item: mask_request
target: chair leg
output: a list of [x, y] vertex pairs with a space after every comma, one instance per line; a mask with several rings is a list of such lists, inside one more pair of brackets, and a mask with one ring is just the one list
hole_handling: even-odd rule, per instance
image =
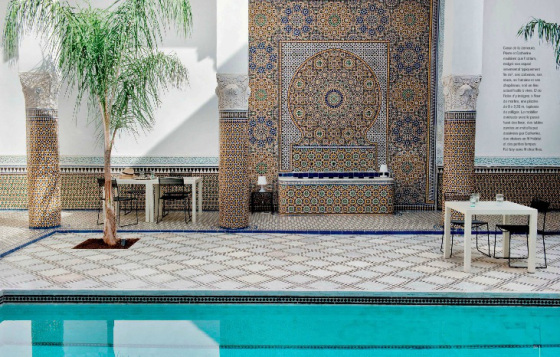
[[120, 203], [118, 202], [115, 203], [117, 207], [117, 226], [120, 226], [120, 218], [121, 216]]
[[524, 257], [523, 256], [517, 257], [512, 257], [511, 250], [511, 238], [510, 236], [509, 247], [510, 253], [508, 259], [508, 266], [511, 268], [526, 268], [526, 266], [517, 266], [511, 265], [511, 261], [512, 259], [516, 260], [521, 259], [528, 259], [529, 251], [528, 238], [528, 234], [526, 234], [526, 241], [527, 245], [528, 255]]
[[183, 209], [185, 212], [185, 223], [189, 223], [189, 221], [187, 219], [187, 205], [189, 204], [188, 197], [189, 196], [185, 197], [185, 204], [183, 205]]
[[511, 262], [511, 237], [510, 235], [509, 245], [509, 249], [508, 264], [509, 267], [512, 267]]
[[478, 228], [480, 227], [476, 227], [476, 249], [482, 254], [488, 257], [491, 257], [490, 244], [489, 232], [488, 231], [489, 229], [487, 224], [488, 240], [488, 253], [483, 252], [479, 247], [478, 242]]
[[[451, 258], [452, 254], [453, 245], [454, 235], [451, 227], [450, 231], [451, 239], [450, 256]], [[440, 252], [443, 252], [443, 244], [445, 235], [445, 231], [442, 235], [440, 247]]]
[[543, 245], [544, 261], [544, 266], [537, 268], [541, 268], [546, 269], [547, 267], [546, 249], [545, 242], [545, 235], [543, 232], [542, 237]]
[[493, 255], [495, 259], [496, 257], [496, 250], [497, 234], [497, 230], [495, 231], [494, 240], [494, 253]]
[[[161, 207], [163, 203], [161, 199], [159, 201], [158, 199], [158, 204], [156, 208], [155, 206], [156, 214], [156, 224], [159, 224], [160, 220], [159, 222], [160, 210], [160, 205]], [[162, 218], [163, 220], [163, 217]]]
[[103, 210], [103, 201], [100, 201], [100, 207], [98, 209], [97, 222], [96, 220], [97, 225], [99, 225], [103, 223], [102, 221], [100, 224], [99, 220], [101, 211]]

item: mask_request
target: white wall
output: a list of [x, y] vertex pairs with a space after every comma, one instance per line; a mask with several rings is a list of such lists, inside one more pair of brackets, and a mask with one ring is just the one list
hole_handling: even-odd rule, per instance
[[[560, 142], [558, 138], [560, 134], [560, 100], [558, 94], [560, 87], [560, 70], [555, 67], [554, 52], [550, 46], [540, 42], [536, 36], [528, 42], [517, 36], [517, 31], [533, 17], [540, 18], [550, 22], [560, 22], [560, 0], [540, 0], [536, 1], [516, 0], [485, 0], [484, 15], [483, 68], [477, 111], [476, 156], [481, 157], [520, 159], [515, 161], [507, 160], [528, 166], [553, 163], [549, 160], [534, 160], [545, 158], [560, 158]], [[508, 142], [503, 140], [504, 125], [503, 120], [503, 91], [504, 57], [503, 46], [510, 46], [535, 47], [533, 66], [540, 68], [542, 75], [540, 83], [541, 94], [540, 103], [540, 116], [543, 123], [540, 127], [542, 152], [509, 152], [502, 150]]]
[[482, 52], [483, 30], [483, 12], [484, 0], [445, 0], [444, 59], [444, 65], [443, 70], [444, 76], [449, 75], [479, 75], [482, 70]]
[[[189, 70], [190, 84], [185, 90], [174, 90], [163, 96], [162, 104], [156, 113], [156, 125], [147, 133], [141, 133], [137, 137], [123, 136], [117, 140], [113, 156], [154, 157], [171, 156], [194, 157], [218, 157], [219, 151], [217, 98], [215, 92], [217, 71], [247, 73], [248, 23], [248, 0], [190, 0], [193, 13], [193, 30], [191, 38], [185, 39], [170, 35], [163, 43], [162, 50], [175, 52]], [[32, 36], [25, 40], [18, 64], [10, 67], [7, 63], [0, 64], [0, 156], [11, 155], [25, 155], [25, 119], [24, 100], [17, 72], [32, 69], [41, 57], [40, 47]], [[59, 103], [60, 154], [64, 156], [101, 156], [102, 150], [95, 125], [87, 123], [85, 110], [81, 111], [76, 122], [73, 118], [74, 95], [61, 95]], [[0, 25], [2, 29], [8, 0], [0, 0]], [[97, 5], [112, 1], [104, 0]]]

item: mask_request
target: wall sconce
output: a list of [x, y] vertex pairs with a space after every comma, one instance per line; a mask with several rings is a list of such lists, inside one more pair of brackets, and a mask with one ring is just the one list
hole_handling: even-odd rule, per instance
[[263, 187], [267, 185], [267, 181], [266, 176], [258, 176], [258, 180], [257, 184], [262, 187], [261, 188], [259, 192], [266, 192], [265, 188]]
[[388, 168], [386, 164], [382, 164], [381, 166], [380, 164], [380, 168], [379, 170], [381, 174], [381, 177], [388, 177]]

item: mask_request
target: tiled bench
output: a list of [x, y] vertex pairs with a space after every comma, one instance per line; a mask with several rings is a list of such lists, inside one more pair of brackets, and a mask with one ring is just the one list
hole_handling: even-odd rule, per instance
[[379, 173], [356, 172], [352, 173], [280, 173], [279, 178], [279, 214], [392, 214], [394, 210], [394, 182], [393, 178], [379, 177]]

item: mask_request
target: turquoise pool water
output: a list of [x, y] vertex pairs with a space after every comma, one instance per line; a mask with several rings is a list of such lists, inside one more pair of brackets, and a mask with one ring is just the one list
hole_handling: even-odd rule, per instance
[[198, 305], [74, 304], [5, 304], [0, 307], [0, 356], [250, 356], [493, 356], [560, 356], [560, 308], [545, 307], [411, 306], [347, 305]]

